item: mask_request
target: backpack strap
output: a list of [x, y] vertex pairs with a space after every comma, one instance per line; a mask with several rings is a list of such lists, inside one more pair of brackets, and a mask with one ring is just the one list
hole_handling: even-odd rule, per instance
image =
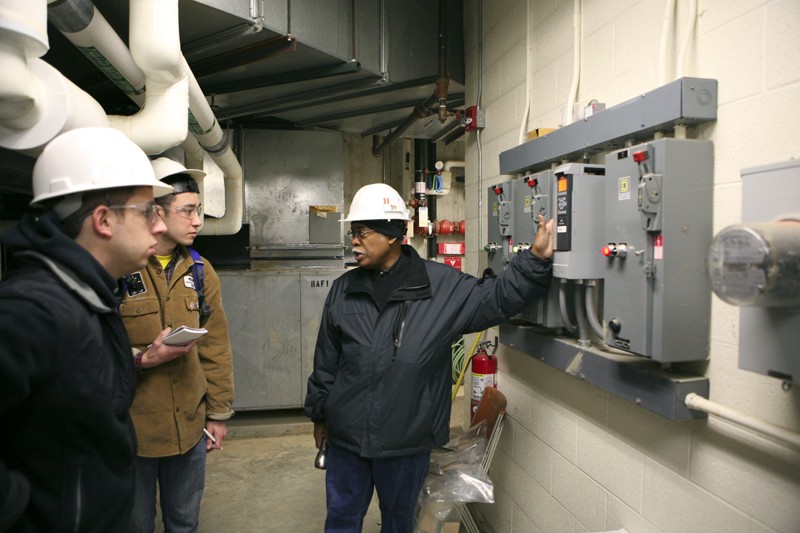
[[196, 292], [197, 292], [200, 315], [200, 326], [203, 327], [213, 311], [205, 299], [204, 284], [204, 263], [202, 258], [198, 252], [192, 248], [186, 248], [194, 262], [192, 266], [192, 273]]

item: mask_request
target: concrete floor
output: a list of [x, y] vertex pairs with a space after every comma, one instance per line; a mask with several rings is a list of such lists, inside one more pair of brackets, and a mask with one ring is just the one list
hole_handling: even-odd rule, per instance
[[[299, 411], [287, 412], [238, 413], [229, 423], [229, 433], [221, 449], [208, 455], [205, 492], [201, 510], [200, 532], [237, 533], [260, 532], [318, 533], [324, 530], [325, 508], [324, 471], [316, 469], [313, 464], [316, 454], [311, 423]], [[451, 432], [461, 432], [464, 425], [467, 404], [462, 389], [454, 402], [451, 420]], [[363, 533], [380, 533], [380, 512], [374, 496], [364, 522]], [[155, 531], [163, 532], [160, 523]]]

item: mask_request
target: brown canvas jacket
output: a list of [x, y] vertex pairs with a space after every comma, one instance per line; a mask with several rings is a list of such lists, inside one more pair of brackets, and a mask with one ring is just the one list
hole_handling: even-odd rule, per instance
[[[227, 320], [222, 304], [220, 281], [211, 264], [204, 259], [204, 283], [206, 300], [214, 311], [204, 326], [208, 331], [188, 354], [158, 366], [142, 370], [139, 374], [136, 392], [131, 411], [138, 439], [138, 455], [142, 457], [164, 457], [185, 453], [200, 441], [206, 419], [225, 420], [234, 415], [231, 408], [234, 398], [233, 365]], [[198, 297], [193, 284], [192, 267], [194, 263], [185, 247], [178, 246], [179, 258], [168, 288], [162, 265], [152, 256], [145, 269], [134, 274], [141, 276], [144, 291], [129, 289], [120, 309], [132, 346], [144, 351], [165, 327], [170, 326], [174, 329], [179, 326], [199, 327]]]

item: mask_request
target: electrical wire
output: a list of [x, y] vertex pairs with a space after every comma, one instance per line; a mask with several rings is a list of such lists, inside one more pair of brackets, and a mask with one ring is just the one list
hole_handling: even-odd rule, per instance
[[457, 393], [463, 382], [466, 370], [468, 366], [475, 354], [476, 349], [478, 344], [481, 340], [486, 331], [486, 329], [477, 334], [471, 348], [469, 357], [464, 362], [452, 391], [451, 403], [455, 400]]

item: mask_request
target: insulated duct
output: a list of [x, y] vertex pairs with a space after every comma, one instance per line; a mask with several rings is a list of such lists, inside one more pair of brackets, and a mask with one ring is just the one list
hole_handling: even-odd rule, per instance
[[[173, 112], [182, 114], [181, 124], [191, 132], [194, 138], [188, 136], [185, 129], [181, 138], [154, 153], [159, 153], [180, 142], [185, 154], [184, 163], [186, 167], [202, 169], [202, 149], [206, 149], [225, 175], [225, 214], [221, 219], [206, 218], [200, 233], [218, 235], [233, 234], [240, 231], [243, 211], [242, 190], [243, 172], [196, 79], [182, 55], [179, 42], [176, 47], [178, 68], [188, 87], [188, 101], [180, 105], [175, 102]], [[142, 105], [146, 100], [140, 96], [145, 75], [134, 60], [132, 53], [89, 0], [69, 0], [50, 7], [50, 20], [138, 105]], [[157, 43], [144, 47], [139, 54], [152, 68], [152, 76], [157, 79], [166, 79], [174, 75], [172, 61], [176, 60], [174, 51], [168, 51], [166, 61], [158, 55], [158, 50], [164, 47], [163, 39], [161, 44]], [[156, 0], [136, 0], [146, 5], [136, 17], [131, 13], [131, 40], [132, 46], [140, 24], [146, 23], [147, 17], [152, 16], [154, 11], [148, 9]], [[177, 17], [177, 2], [169, 0], [176, 10], [173, 16]], [[147, 85], [148, 95], [152, 85], [160, 83], [151, 81]], [[201, 202], [204, 195], [204, 189], [201, 184]], [[184, 112], [189, 107], [188, 122]], [[139, 39], [145, 39], [145, 33]]]
[[3, 74], [0, 78], [0, 146], [36, 156], [48, 141], [63, 131], [84, 126], [108, 126], [108, 120], [102, 108], [96, 101], [40, 58], [50, 48], [46, 30], [47, 13], [44, 0], [32, 4], [24, 0], [6, 0], [0, 7], [0, 70]]

